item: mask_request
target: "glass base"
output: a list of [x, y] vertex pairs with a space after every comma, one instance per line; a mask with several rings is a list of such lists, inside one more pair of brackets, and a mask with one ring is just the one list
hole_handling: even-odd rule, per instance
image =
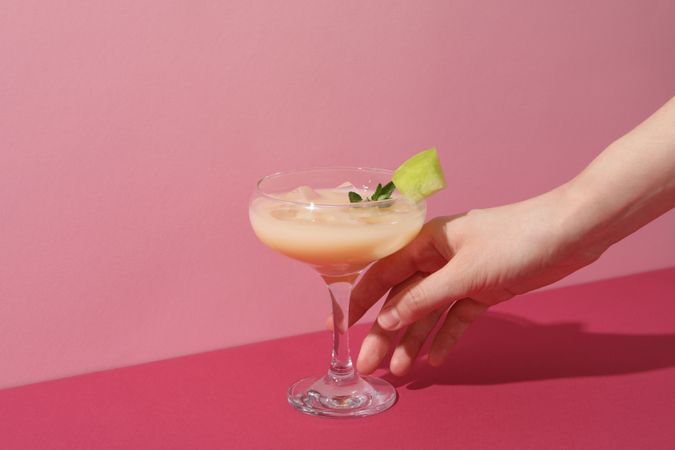
[[346, 379], [339, 380], [329, 375], [304, 378], [294, 383], [288, 390], [288, 401], [291, 406], [306, 414], [336, 417], [358, 417], [376, 414], [389, 408], [395, 403], [397, 396], [395, 388], [387, 382], [375, 377], [354, 375]]

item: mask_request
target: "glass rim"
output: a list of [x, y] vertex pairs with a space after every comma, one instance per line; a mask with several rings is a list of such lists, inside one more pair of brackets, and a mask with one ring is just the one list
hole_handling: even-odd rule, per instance
[[[269, 180], [279, 178], [287, 175], [322, 172], [351, 171], [365, 173], [373, 173], [386, 174], [393, 175], [394, 171], [390, 169], [375, 168], [358, 166], [332, 166], [330, 167], [322, 167], [298, 169], [277, 172], [264, 176], [257, 181], [256, 186], [256, 194], [276, 202], [299, 205], [306, 207], [337, 208], [370, 208], [393, 204], [397, 200], [401, 197], [373, 201], [344, 204], [319, 203], [308, 201], [299, 201], [283, 199], [270, 194], [264, 191], [261, 186], [265, 182]], [[416, 205], [424, 202], [424, 199], [414, 201], [406, 199]]]

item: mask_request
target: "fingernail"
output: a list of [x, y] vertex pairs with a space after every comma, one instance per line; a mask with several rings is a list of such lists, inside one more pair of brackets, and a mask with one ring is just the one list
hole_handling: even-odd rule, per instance
[[381, 312], [377, 319], [380, 326], [385, 329], [391, 330], [395, 328], [400, 323], [400, 319], [398, 313], [394, 307], [388, 309]]

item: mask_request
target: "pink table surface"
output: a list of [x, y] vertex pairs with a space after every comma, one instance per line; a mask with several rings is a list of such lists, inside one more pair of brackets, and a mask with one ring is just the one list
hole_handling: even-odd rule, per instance
[[[327, 419], [302, 415], [286, 405], [285, 388], [298, 377], [325, 369], [330, 346], [329, 333], [316, 333], [4, 390], [0, 392], [0, 447], [4, 449], [353, 449], [362, 448], [413, 449], [453, 448], [470, 449], [675, 449], [675, 267], [665, 270], [526, 295], [495, 307], [469, 330], [444, 367], [433, 371], [421, 363], [406, 377], [399, 379], [380, 371], [398, 387], [399, 399], [395, 407], [380, 415], [362, 419]], [[359, 343], [367, 328], [359, 325], [352, 330], [353, 341]]]

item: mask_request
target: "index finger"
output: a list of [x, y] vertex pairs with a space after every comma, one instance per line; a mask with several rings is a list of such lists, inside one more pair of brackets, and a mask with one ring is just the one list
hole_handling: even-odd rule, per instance
[[405, 247], [375, 263], [363, 276], [354, 288], [351, 295], [349, 310], [349, 327], [359, 320], [363, 315], [369, 309], [393, 287], [403, 282], [416, 273], [436, 270], [444, 265], [447, 261], [434, 246], [429, 224], [426, 224], [415, 239]]

